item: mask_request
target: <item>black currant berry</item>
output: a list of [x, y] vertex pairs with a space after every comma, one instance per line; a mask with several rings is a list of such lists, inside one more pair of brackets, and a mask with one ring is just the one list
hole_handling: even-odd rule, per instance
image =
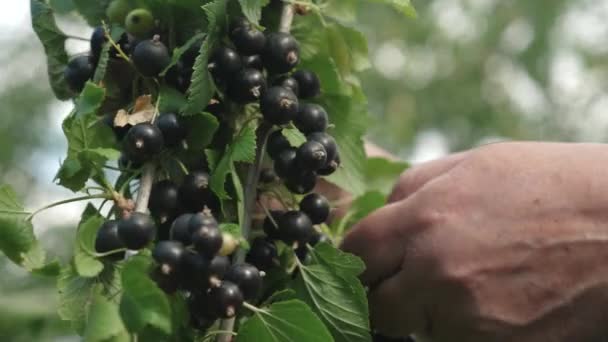
[[235, 102], [241, 104], [245, 104], [258, 101], [267, 88], [266, 80], [262, 72], [256, 69], [243, 69], [234, 76], [228, 86], [228, 96]]
[[310, 240], [309, 243], [312, 246], [314, 246], [320, 243], [327, 243], [332, 244], [332, 242], [330, 238], [325, 234], [315, 231]]
[[281, 240], [280, 228], [278, 227], [278, 223], [279, 219], [284, 213], [283, 211], [271, 210], [270, 215], [265, 218], [263, 224], [263, 229], [266, 235], [269, 239], [276, 240]]
[[156, 125], [160, 130], [162, 132], [165, 144], [168, 147], [176, 147], [180, 145], [186, 137], [187, 133], [186, 127], [180, 122], [178, 116], [174, 113], [166, 113], [159, 116], [156, 121]]
[[210, 298], [207, 292], [201, 291], [197, 291], [190, 296], [188, 300], [188, 307], [190, 312], [192, 316], [196, 321], [195, 328], [205, 330], [209, 328], [218, 317], [213, 311], [213, 309], [210, 304]]
[[290, 89], [283, 87], [276, 87], [276, 86], [268, 89], [266, 93], [262, 95], [260, 103], [260, 109], [266, 121], [275, 125], [284, 125], [288, 123], [297, 116], [298, 108], [299, 104], [296, 96]]
[[183, 257], [183, 261], [182, 284], [185, 289], [192, 291], [206, 289], [209, 287], [209, 279], [208, 281], [209, 273], [210, 261], [203, 256], [193, 251], [187, 251]]
[[179, 216], [175, 219], [171, 227], [171, 239], [181, 242], [183, 245], [188, 246], [192, 243], [190, 225], [191, 218], [195, 215], [187, 213]]
[[226, 275], [225, 280], [235, 283], [243, 293], [244, 299], [248, 301], [257, 299], [262, 288], [262, 277], [259, 270], [256, 267], [249, 264], [237, 264], [232, 266]]
[[168, 294], [172, 294], [176, 292], [180, 288], [181, 282], [179, 277], [173, 274], [167, 274], [162, 272], [161, 267], [155, 267], [153, 271], [151, 272], [150, 276], [151, 278], [161, 290]]
[[290, 174], [285, 180], [285, 185], [289, 191], [295, 194], [303, 195], [309, 193], [315, 189], [317, 181], [317, 176], [315, 172], [309, 171], [297, 172], [299, 173]]
[[317, 193], [313, 193], [306, 196], [301, 200], [300, 205], [300, 210], [308, 215], [311, 220], [314, 224], [320, 224], [326, 222], [329, 217], [330, 211], [330, 206], [329, 202], [327, 198]]
[[180, 207], [178, 192], [178, 187], [172, 180], [163, 180], [154, 184], [152, 188], [148, 207], [151, 213], [154, 217], [158, 218], [161, 223], [164, 223], [175, 217], [179, 211]]
[[81, 92], [83, 89], [87, 81], [93, 77], [95, 70], [93, 65], [90, 60], [90, 57], [86, 55], [82, 55], [71, 59], [64, 71], [64, 77], [70, 89], [75, 92]]
[[159, 224], [157, 228], [156, 240], [159, 241], [163, 241], [170, 240], [171, 231], [171, 227], [173, 222], [173, 220], [167, 220], [164, 222], [159, 222]]
[[138, 162], [145, 162], [157, 156], [162, 150], [164, 145], [164, 141], [162, 133], [157, 127], [149, 123], [139, 123], [130, 129], [125, 138], [123, 146], [123, 151], [129, 159]]
[[278, 157], [274, 161], [274, 170], [277, 175], [282, 178], [286, 178], [288, 177], [297, 170], [297, 149], [290, 147], [281, 152]]
[[149, 215], [141, 213], [134, 212], [127, 218], [123, 219], [118, 222], [118, 234], [120, 239], [127, 248], [133, 250], [138, 250], [147, 246], [150, 242], [154, 240], [156, 229], [154, 221]]
[[98, 61], [102, 51], [105, 41], [106, 43], [105, 29], [101, 26], [97, 26], [94, 30], [91, 36], [90, 42], [91, 56], [94, 61]]
[[259, 54], [263, 52], [266, 44], [266, 37], [263, 32], [262, 32], [256, 28], [244, 18], [239, 18], [232, 23], [230, 27], [230, 38], [240, 54], [247, 56]]
[[273, 170], [268, 168], [266, 168], [261, 170], [260, 175], [259, 181], [263, 184], [268, 184], [273, 183], [278, 180], [277, 176]]
[[338, 147], [336, 142], [334, 138], [330, 135], [326, 133], [322, 132], [316, 132], [307, 136], [308, 141], [314, 141], [318, 142], [323, 145], [327, 153], [327, 161], [334, 161], [338, 153]]
[[287, 138], [282, 134], [282, 130], [277, 130], [270, 134], [267, 144], [266, 148], [268, 153], [272, 159], [277, 159], [281, 152], [291, 147], [291, 145]]
[[295, 95], [299, 97], [299, 85], [297, 81], [292, 77], [288, 76], [282, 76], [274, 82], [273, 86], [279, 86], [287, 88], [291, 90]]
[[321, 91], [320, 86], [320, 82], [317, 76], [314, 72], [307, 70], [299, 70], [294, 73], [292, 77], [298, 82], [300, 92], [299, 97], [303, 99], [307, 99], [315, 97], [320, 95]]
[[304, 213], [300, 211], [288, 211], [279, 218], [279, 226], [285, 243], [290, 244], [297, 242], [301, 245], [305, 244], [309, 242], [314, 232], [313, 224], [309, 217]]
[[118, 166], [122, 169], [133, 170], [141, 168], [144, 165], [139, 161], [130, 160], [128, 156], [126, 154], [122, 153], [118, 161]]
[[[223, 241], [223, 235], [217, 224], [207, 224], [191, 225], [192, 242], [195, 249], [201, 254], [209, 258], [211, 258], [219, 252], [222, 247]], [[194, 217], [191, 222], [195, 220]]]
[[251, 247], [247, 255], [246, 260], [249, 263], [255, 266], [260, 270], [267, 271], [274, 267], [276, 260], [278, 256], [278, 252], [275, 244], [271, 241], [269, 241], [263, 238], [259, 237], [252, 242]]
[[[95, 242], [95, 248], [96, 252], [101, 253], [105, 253], [120, 249], [125, 247], [118, 235], [118, 221], [114, 220], [103, 222], [102, 226], [98, 230]], [[105, 257], [111, 260], [120, 260], [124, 258], [124, 252], [116, 252]]]
[[177, 241], [162, 241], [157, 243], [152, 252], [152, 256], [158, 265], [161, 272], [166, 275], [175, 274], [179, 274], [182, 268], [186, 251], [183, 244]]
[[208, 275], [208, 280], [212, 286], [213, 285], [219, 283], [221, 279], [223, 279], [228, 271], [231, 265], [230, 259], [225, 256], [216, 256], [209, 262]]
[[226, 319], [234, 317], [239, 311], [243, 305], [244, 301], [244, 296], [238, 285], [228, 281], [223, 281], [219, 287], [212, 288], [209, 293], [211, 304], [214, 310], [219, 317]]
[[262, 57], [266, 68], [271, 72], [281, 74], [286, 73], [293, 69], [300, 62], [299, 49], [299, 45], [296, 39], [291, 34], [279, 32], [275, 32], [267, 35], [266, 43]]
[[297, 150], [297, 162], [301, 170], [315, 171], [325, 166], [327, 159], [327, 153], [323, 145], [316, 141], [308, 141], [301, 145]]
[[210, 208], [215, 209], [217, 201], [209, 187], [209, 182], [210, 178], [209, 174], [203, 171], [194, 171], [185, 177], [179, 191], [180, 202], [188, 211], [199, 212], [203, 210], [206, 206]]
[[328, 176], [336, 172], [340, 166], [341, 165], [341, 161], [340, 157], [339, 152], [338, 152], [333, 160], [329, 161], [328, 162], [324, 167], [318, 170], [317, 169], [317, 174], [323, 176]]
[[132, 60], [136, 68], [143, 76], [150, 77], [155, 77], [163, 71], [171, 62], [171, 58], [167, 48], [160, 40], [159, 36], [156, 36], [152, 39], [142, 41], [136, 46], [132, 54]]
[[232, 78], [242, 67], [242, 63], [241, 58], [236, 51], [228, 47], [223, 46], [214, 51], [209, 61], [208, 69], [213, 76], [217, 83], [222, 83]]
[[260, 55], [254, 55], [250, 56], [244, 56], [242, 59], [243, 68], [250, 69], [256, 69], [260, 71], [263, 71], [264, 66]]
[[324, 108], [319, 105], [315, 104], [307, 103], [300, 103], [298, 114], [294, 120], [295, 125], [303, 134], [307, 135], [313, 133], [319, 132], [323, 132], [327, 129], [329, 121], [328, 115]]
[[154, 18], [152, 14], [149, 10], [142, 8], [131, 11], [128, 15], [125, 20], [125, 28], [127, 32], [135, 36], [140, 37], [144, 37], [150, 33], [154, 28]]

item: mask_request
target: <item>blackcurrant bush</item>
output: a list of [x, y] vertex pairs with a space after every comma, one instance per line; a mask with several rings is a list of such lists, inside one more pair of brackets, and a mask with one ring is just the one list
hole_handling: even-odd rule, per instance
[[143, 76], [150, 77], [154, 77], [161, 73], [171, 62], [171, 58], [167, 48], [160, 40], [159, 36], [155, 36], [153, 39], [145, 40], [139, 43], [134, 49], [132, 55], [132, 61], [136, 68]]
[[320, 82], [317, 76], [314, 72], [307, 70], [298, 70], [293, 74], [293, 78], [297, 80], [299, 86], [300, 92], [299, 96], [303, 99], [313, 98], [320, 95], [321, 91], [320, 86]]
[[138, 162], [144, 162], [150, 160], [159, 154], [163, 148], [164, 145], [164, 141], [162, 133], [157, 127], [149, 123], [139, 123], [130, 129], [125, 138], [123, 146], [123, 151], [129, 159]]
[[319, 132], [323, 132], [327, 129], [329, 121], [327, 113], [324, 108], [319, 105], [315, 104], [305, 103], [300, 103], [298, 114], [294, 120], [295, 125], [303, 134], [307, 135], [313, 133]]
[[308, 243], [314, 233], [314, 230], [312, 222], [306, 214], [300, 211], [288, 211], [279, 218], [279, 226], [285, 243], [290, 244], [297, 242], [301, 245]]
[[315, 171], [325, 166], [327, 159], [327, 153], [324, 147], [321, 143], [314, 141], [308, 141], [301, 145], [297, 150], [297, 162], [301, 170]]
[[270, 134], [267, 144], [266, 148], [268, 153], [272, 159], [277, 159], [281, 152], [291, 147], [291, 145], [287, 138], [282, 134], [282, 130], [277, 130]]
[[244, 296], [238, 285], [228, 281], [224, 281], [219, 287], [212, 288], [209, 293], [211, 304], [214, 310], [219, 317], [226, 319], [234, 317], [239, 311], [243, 305], [244, 301]]
[[281, 86], [289, 89], [297, 96], [299, 96], [299, 85], [297, 81], [292, 77], [288, 76], [282, 76], [274, 82], [273, 86]]
[[285, 185], [289, 191], [295, 194], [299, 194], [301, 195], [306, 194], [314, 190], [317, 182], [317, 177], [316, 172], [310, 171], [297, 172], [299, 173], [290, 174], [285, 180]]
[[[95, 248], [96, 252], [101, 253], [105, 253], [123, 248], [125, 247], [118, 235], [118, 221], [114, 220], [103, 222], [102, 226], [98, 230], [95, 242]], [[124, 258], [124, 252], [116, 252], [105, 257], [111, 260], [120, 260]]]
[[172, 180], [163, 180], [154, 184], [152, 188], [148, 207], [151, 213], [154, 217], [158, 218], [161, 223], [168, 221], [177, 215], [180, 209], [180, 206], [178, 194], [178, 187]]
[[242, 59], [243, 68], [256, 69], [260, 71], [263, 71], [263, 63], [260, 55], [253, 55], [251, 56], [244, 56]]
[[187, 211], [200, 212], [206, 207], [214, 209], [217, 201], [209, 187], [209, 183], [210, 177], [208, 173], [203, 171], [194, 171], [185, 177], [180, 187], [179, 192], [180, 201]]
[[156, 229], [154, 221], [149, 215], [141, 213], [134, 212], [127, 218], [122, 219], [118, 223], [118, 234], [120, 239], [127, 248], [133, 250], [138, 250], [147, 246], [150, 242], [154, 240]]
[[98, 60], [102, 52], [103, 46], [106, 41], [105, 33], [105, 29], [101, 26], [95, 28], [91, 36], [90, 42], [91, 56], [94, 61]]
[[190, 225], [191, 218], [195, 215], [187, 213], [179, 216], [175, 219], [171, 227], [171, 239], [181, 242], [183, 245], [188, 246], [192, 243]]
[[260, 175], [259, 181], [263, 184], [269, 184], [274, 182], [278, 179], [277, 176], [273, 170], [268, 168], [266, 168], [261, 170]]
[[232, 78], [242, 67], [242, 63], [241, 58], [236, 51], [228, 47], [223, 46], [214, 51], [209, 62], [208, 68], [216, 81], [216, 83], [222, 83]]
[[320, 224], [326, 222], [329, 217], [330, 211], [330, 206], [329, 202], [326, 197], [317, 193], [311, 193], [303, 198], [300, 202], [299, 206], [301, 211], [307, 214], [313, 223], [314, 224]]
[[290, 176], [296, 170], [297, 166], [297, 149], [291, 147], [282, 151], [279, 155], [274, 161], [274, 168], [275, 172], [278, 176], [282, 178], [286, 178]]
[[162, 241], [157, 243], [152, 252], [152, 256], [156, 262], [160, 267], [160, 271], [164, 274], [168, 275], [173, 274], [179, 274], [182, 268], [186, 251], [183, 244], [177, 241]]
[[229, 269], [231, 265], [230, 259], [225, 256], [219, 256], [219, 255], [210, 260], [207, 277], [207, 285], [216, 286], [225, 276]]
[[266, 235], [269, 239], [276, 240], [281, 240], [280, 229], [278, 223], [279, 219], [284, 213], [283, 211], [271, 210], [270, 215], [266, 217], [263, 223], [263, 229]]
[[335, 160], [338, 153], [338, 147], [336, 142], [334, 138], [330, 135], [326, 133], [322, 132], [315, 132], [307, 136], [308, 141], [315, 141], [321, 143], [325, 149], [327, 153], [327, 160], [330, 161]]
[[191, 225], [192, 241], [193, 245], [195, 249], [201, 254], [209, 258], [211, 258], [219, 252], [222, 246], [223, 242], [223, 236], [221, 231], [217, 225], [209, 225], [205, 224], [192, 227]]
[[243, 294], [245, 300], [256, 300], [262, 288], [262, 277], [259, 270], [256, 267], [249, 264], [237, 264], [232, 266], [226, 275], [225, 280], [235, 283], [239, 287]]
[[299, 104], [296, 96], [289, 88], [274, 86], [276, 87], [270, 87], [262, 96], [260, 102], [260, 109], [266, 121], [275, 125], [284, 125], [288, 123], [297, 116], [298, 108]]
[[298, 64], [300, 60], [299, 45], [296, 39], [291, 34], [279, 32], [275, 32], [267, 35], [266, 43], [262, 57], [266, 68], [271, 72], [281, 74], [286, 73], [293, 69]]
[[317, 169], [317, 174], [323, 176], [328, 176], [336, 172], [340, 166], [341, 165], [341, 161], [340, 157], [339, 152], [338, 152], [333, 160], [329, 161], [328, 162], [324, 167], [318, 170]]
[[262, 32], [256, 28], [244, 18], [239, 18], [230, 25], [230, 31], [229, 36], [239, 53], [246, 56], [254, 55], [262, 53], [266, 44], [266, 37], [263, 32]]
[[263, 238], [257, 237], [251, 244], [251, 246], [246, 258], [247, 262], [255, 266], [259, 269], [265, 271], [269, 270], [275, 266], [275, 263], [278, 256], [278, 252], [276, 246], [273, 242]]
[[232, 235], [228, 233], [223, 233], [222, 236], [222, 246], [218, 253], [218, 255], [225, 256], [229, 256], [233, 254], [238, 249], [239, 245], [239, 241]]
[[267, 88], [266, 80], [262, 72], [256, 69], [243, 69], [234, 76], [228, 86], [228, 96], [235, 102], [241, 104], [245, 104], [258, 101]]
[[64, 71], [64, 77], [70, 89], [75, 92], [81, 92], [85, 85], [87, 81], [93, 77], [95, 70], [94, 66], [91, 62], [90, 57], [86, 55], [82, 55], [71, 59]]
[[128, 14], [125, 20], [125, 28], [127, 32], [135, 36], [140, 37], [144, 37], [150, 33], [154, 28], [155, 24], [155, 20], [152, 14], [149, 10], [143, 8], [139, 8], [132, 11]]
[[182, 286], [186, 289], [192, 291], [206, 289], [209, 287], [209, 275], [210, 261], [203, 256], [193, 251], [188, 251], [184, 254], [183, 261]]
[[160, 115], [157, 119], [155, 123], [162, 133], [166, 147], [176, 147], [180, 145], [186, 137], [187, 133], [187, 129], [180, 121], [178, 117], [175, 113], [165, 113]]
[[127, 16], [131, 10], [131, 6], [128, 0], [115, 0], [111, 2], [106, 10], [106, 15], [111, 23], [123, 25]]

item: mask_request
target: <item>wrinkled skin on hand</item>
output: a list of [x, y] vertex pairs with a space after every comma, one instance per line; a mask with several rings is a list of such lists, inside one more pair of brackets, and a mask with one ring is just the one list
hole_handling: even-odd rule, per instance
[[370, 287], [369, 299], [372, 324], [379, 332], [394, 336], [405, 336], [410, 333], [422, 334], [441, 342], [498, 341], [605, 341], [608, 334], [608, 145], [529, 143], [506, 143], [487, 146], [414, 167], [403, 174], [389, 199], [389, 204], [371, 215], [354, 228], [344, 241], [343, 248], [362, 257], [368, 267], [361, 279]]

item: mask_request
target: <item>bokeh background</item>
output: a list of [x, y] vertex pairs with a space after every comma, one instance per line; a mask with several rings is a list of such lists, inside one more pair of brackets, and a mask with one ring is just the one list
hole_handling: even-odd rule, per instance
[[[405, 160], [416, 162], [432, 159], [453, 151], [471, 148], [488, 142], [517, 139], [603, 142], [608, 124], [608, 39], [608, 0], [412, 0], [420, 14], [418, 19], [407, 20], [390, 9], [361, 3], [361, 28], [369, 38], [372, 67], [362, 75], [364, 87], [369, 97], [371, 116], [369, 139]], [[28, 209], [71, 196], [51, 182], [66, 148], [60, 125], [72, 104], [54, 100], [47, 81], [42, 49], [29, 25], [29, 2], [24, 0], [4, 0], [0, 12], [0, 180], [11, 185], [23, 196]], [[55, 284], [45, 279], [29, 277], [0, 256], [0, 341], [68, 341], [77, 339], [71, 336], [69, 327], [57, 319]], [[68, 205], [47, 212], [36, 219], [37, 232], [51, 253], [60, 256], [71, 249], [73, 231], [82, 206]], [[74, 14], [60, 17], [60, 27], [73, 36], [88, 37], [91, 30]], [[72, 54], [87, 50], [87, 42], [70, 39], [68, 47]]]

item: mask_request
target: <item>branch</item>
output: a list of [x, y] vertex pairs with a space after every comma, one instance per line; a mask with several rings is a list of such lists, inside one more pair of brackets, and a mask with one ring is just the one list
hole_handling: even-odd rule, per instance
[[135, 212], [146, 213], [154, 180], [155, 176], [155, 165], [152, 163], [147, 163], [144, 167], [136, 200], [135, 208]]

